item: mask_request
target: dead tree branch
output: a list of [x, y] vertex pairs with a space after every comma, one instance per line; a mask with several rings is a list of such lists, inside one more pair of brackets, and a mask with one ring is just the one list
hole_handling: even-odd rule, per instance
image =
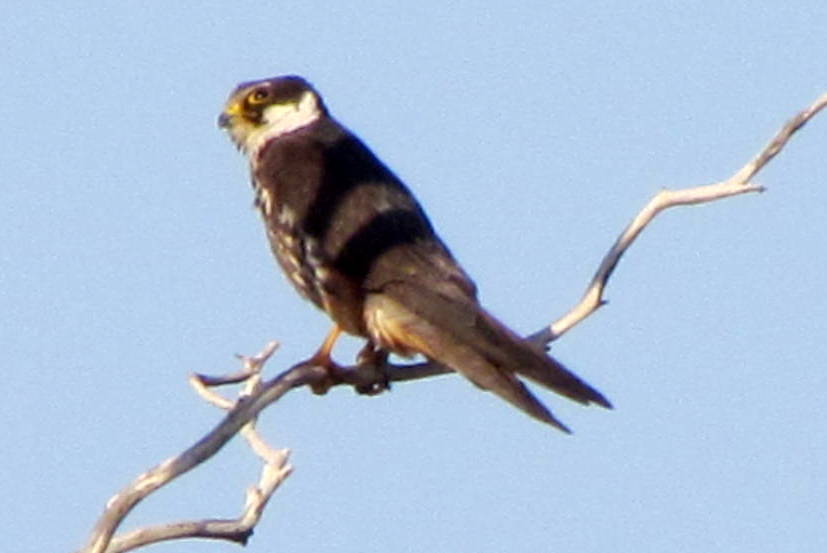
[[[267, 382], [261, 382], [260, 371], [277, 347], [273, 341], [258, 356], [244, 359], [244, 372], [249, 375], [237, 401], [231, 402], [210, 391], [202, 378], [196, 375], [191, 378], [191, 382], [200, 395], [215, 405], [229, 412], [216, 427], [187, 450], [140, 475], [131, 483], [108, 501], [104, 512], [93, 529], [83, 553], [120, 553], [148, 544], [167, 540], [197, 537], [228, 540], [240, 543], [246, 542], [271, 496], [292, 469], [287, 463], [288, 450], [273, 450], [260, 437], [255, 430], [256, 417], [263, 408], [277, 400], [291, 389], [318, 381], [326, 376], [322, 368], [303, 365], [296, 366]], [[114, 532], [132, 509], [150, 494], [213, 456], [232, 438], [239, 432], [246, 438], [252, 449], [265, 463], [258, 485], [249, 489], [242, 514], [235, 520], [208, 520], [179, 522], [142, 528], [113, 539]], [[219, 380], [223, 383], [237, 381], [237, 374]]]
[[651, 221], [661, 212], [671, 207], [706, 203], [737, 195], [764, 191], [763, 187], [752, 184], [751, 179], [779, 153], [794, 134], [827, 105], [827, 94], [824, 94], [807, 108], [797, 114], [787, 122], [758, 154], [729, 178], [714, 184], [675, 190], [664, 189], [657, 193], [643, 208], [621, 234], [605, 256], [589, 284], [580, 302], [570, 309], [567, 313], [547, 327], [531, 335], [529, 339], [536, 343], [546, 345], [555, 340], [591, 314], [605, 303], [603, 297], [605, 287], [622, 256]]
[[[287, 463], [288, 450], [274, 450], [264, 442], [255, 430], [256, 417], [262, 410], [292, 389], [306, 385], [323, 388], [333, 385], [349, 385], [358, 390], [382, 390], [376, 385], [380, 377], [384, 383], [419, 379], [449, 372], [446, 368], [432, 363], [375, 367], [363, 362], [343, 368], [333, 381], [325, 368], [299, 363], [269, 381], [261, 380], [261, 369], [277, 347], [272, 342], [257, 357], [243, 358], [244, 366], [240, 372], [221, 377], [192, 376], [191, 383], [201, 396], [228, 413], [218, 425], [184, 452], [143, 473], [111, 499], [93, 529], [86, 546], [79, 553], [119, 553], [162, 541], [186, 538], [205, 538], [226, 540], [244, 544], [251, 534], [271, 496], [292, 469]], [[237, 433], [243, 434], [252, 449], [265, 463], [259, 483], [248, 491], [244, 509], [238, 519], [187, 521], [146, 527], [115, 537], [116, 530], [131, 510], [148, 495], [212, 457]], [[827, 105], [827, 93], [787, 122], [761, 152], [729, 178], [715, 184], [676, 190], [662, 190], [649, 201], [620, 235], [603, 259], [580, 301], [559, 319], [526, 338], [539, 347], [545, 347], [591, 314], [604, 304], [603, 296], [606, 285], [622, 256], [651, 221], [661, 212], [670, 207], [706, 203], [737, 195], [762, 191], [762, 187], [751, 184], [751, 179], [779, 153], [797, 131]], [[232, 383], [243, 383], [238, 399], [232, 402], [213, 392], [210, 387]]]

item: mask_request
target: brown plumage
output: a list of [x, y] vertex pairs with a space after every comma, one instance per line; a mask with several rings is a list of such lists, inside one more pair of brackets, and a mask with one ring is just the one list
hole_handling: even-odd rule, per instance
[[[406, 356], [418, 353], [459, 372], [481, 388], [489, 390], [538, 419], [568, 431], [515, 375], [520, 374], [574, 401], [611, 406], [601, 394], [549, 356], [537, 350], [484, 310], [477, 300], [476, 287], [435, 233], [426, 215], [405, 185], [356, 137], [331, 117], [317, 92], [299, 77], [280, 77], [240, 85], [231, 96], [219, 121], [250, 159], [253, 187], [273, 251], [280, 265], [299, 292], [330, 315], [339, 329], [368, 339], [380, 348]], [[333, 338], [318, 354], [322, 360], [327, 359]]]

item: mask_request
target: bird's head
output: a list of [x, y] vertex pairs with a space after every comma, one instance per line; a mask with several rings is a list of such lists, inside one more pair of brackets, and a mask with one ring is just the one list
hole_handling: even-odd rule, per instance
[[281, 76], [262, 80], [242, 83], [231, 93], [218, 120], [218, 125], [227, 131], [237, 147], [250, 156], [254, 156], [265, 143], [274, 138], [307, 126], [326, 114], [326, 109], [320, 96], [308, 82], [298, 76]]

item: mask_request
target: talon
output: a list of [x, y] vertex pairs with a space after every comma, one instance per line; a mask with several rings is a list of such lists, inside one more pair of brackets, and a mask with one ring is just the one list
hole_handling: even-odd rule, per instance
[[359, 373], [366, 381], [362, 384], [355, 386], [356, 393], [367, 395], [377, 395], [385, 391], [390, 389], [390, 382], [388, 378], [386, 369], [387, 365], [388, 351], [377, 347], [369, 340], [357, 356], [357, 362]]

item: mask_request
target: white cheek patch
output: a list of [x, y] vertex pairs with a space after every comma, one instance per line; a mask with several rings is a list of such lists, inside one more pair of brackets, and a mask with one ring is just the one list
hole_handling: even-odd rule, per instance
[[266, 108], [263, 113], [263, 122], [260, 128], [250, 133], [245, 142], [244, 149], [249, 155], [254, 156], [260, 147], [268, 141], [272, 139], [304, 127], [316, 121], [322, 115], [316, 97], [312, 92], [306, 91], [298, 103], [275, 104]]

